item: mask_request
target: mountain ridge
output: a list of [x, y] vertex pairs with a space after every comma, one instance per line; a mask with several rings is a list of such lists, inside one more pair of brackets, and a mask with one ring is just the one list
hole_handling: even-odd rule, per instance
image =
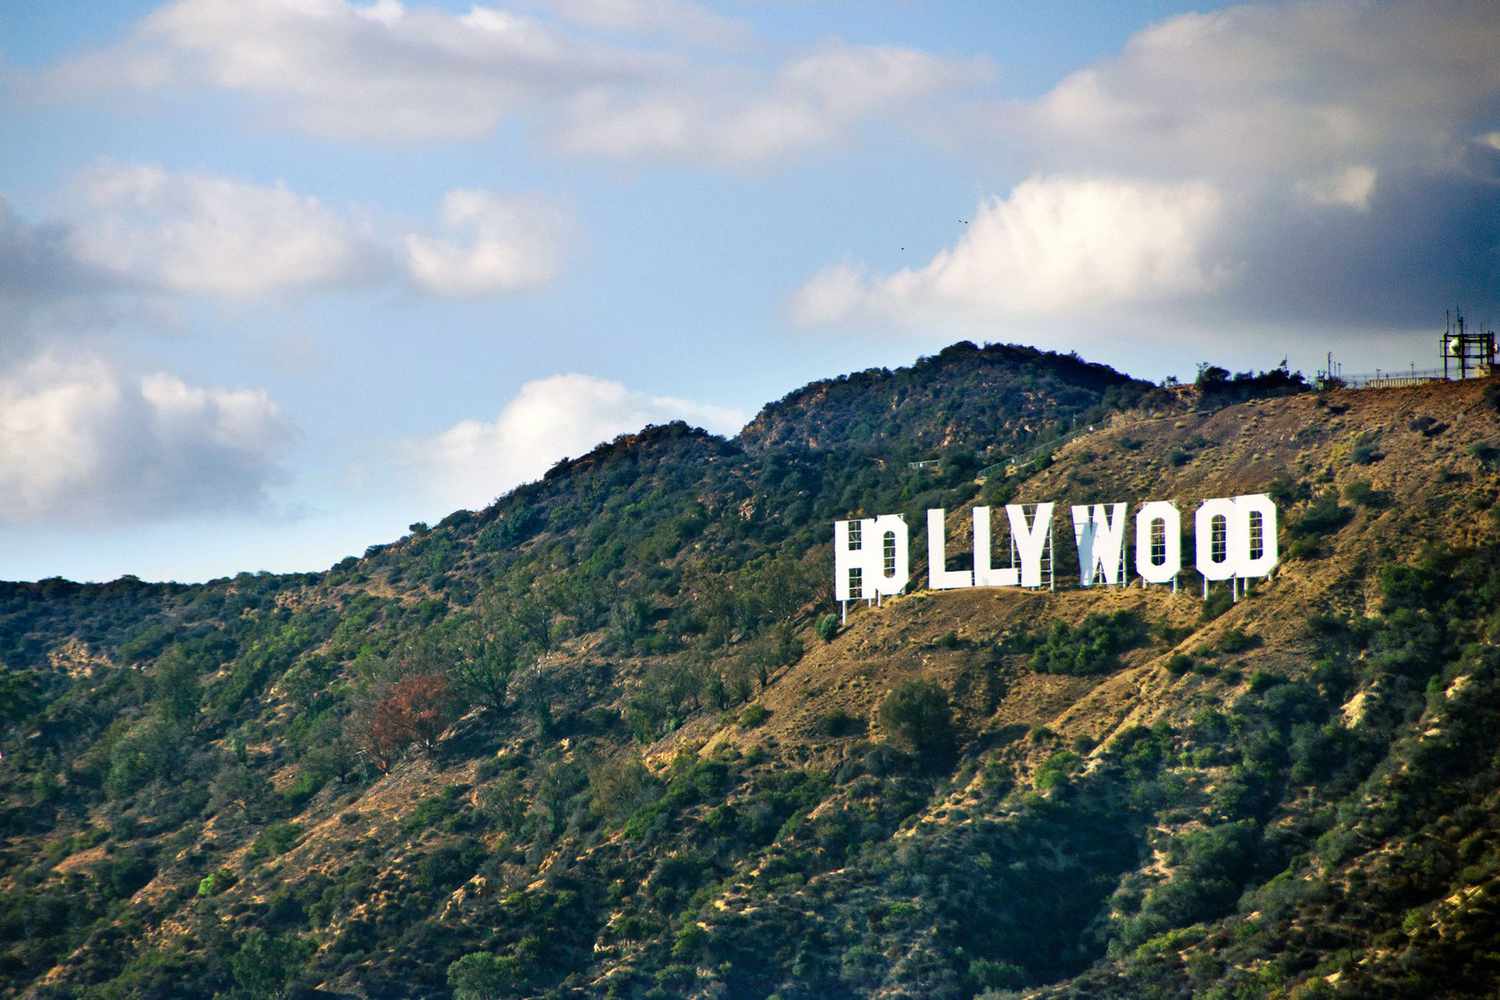
[[[1495, 975], [1479, 946], [1500, 894], [1493, 761], [1433, 744], [1434, 728], [1468, 748], [1500, 712], [1494, 388], [1481, 382], [1397, 390], [1336, 391], [1187, 406], [1126, 381], [1134, 407], [1068, 395], [1012, 439], [1033, 441], [1093, 409], [1095, 427], [1015, 476], [975, 481], [985, 423], [930, 409], [922, 432], [947, 443], [933, 468], [910, 469], [890, 442], [743, 444], [673, 424], [609, 442], [497, 500], [317, 574], [236, 577], [209, 585], [13, 585], [0, 589], [0, 677], [13, 708], [0, 777], [0, 959], [17, 996], [237, 995], [446, 996], [1083, 996], [1482, 995]], [[947, 511], [957, 554], [971, 507], [1010, 501], [1196, 500], [1269, 489], [1281, 505], [1284, 565], [1240, 602], [1163, 589], [913, 592], [831, 626], [827, 521], [859, 513]], [[959, 345], [928, 372], [947, 390], [989, 349]], [[840, 400], [801, 426], [828, 425], [849, 411]], [[1431, 858], [1397, 878], [1388, 858]]]

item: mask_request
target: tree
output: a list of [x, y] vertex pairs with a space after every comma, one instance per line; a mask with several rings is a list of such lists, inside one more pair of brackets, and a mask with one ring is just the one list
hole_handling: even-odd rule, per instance
[[439, 673], [422, 673], [408, 676], [377, 689], [375, 695], [356, 710], [354, 721], [356, 738], [362, 749], [379, 770], [387, 771], [405, 750], [414, 745], [430, 751], [454, 718], [454, 698], [446, 676]]
[[216, 813], [223, 814], [231, 807], [236, 807], [248, 821], [257, 822], [264, 817], [270, 805], [274, 793], [271, 784], [261, 773], [244, 761], [227, 762], [215, 775], [210, 790], [210, 806]]
[[1223, 386], [1228, 382], [1230, 374], [1227, 369], [1204, 362], [1199, 362], [1195, 383], [1200, 389], [1207, 390], [1213, 389]]
[[497, 712], [507, 709], [510, 684], [515, 675], [529, 667], [539, 667], [540, 661], [553, 647], [550, 607], [542, 601], [528, 596], [519, 598], [504, 606], [495, 594], [479, 601], [474, 616], [450, 633], [438, 654], [446, 663], [447, 672], [458, 694], [471, 704], [483, 706]]
[[514, 963], [494, 954], [485, 952], [474, 952], [465, 955], [450, 964], [447, 971], [448, 984], [453, 991], [455, 1000], [496, 1000], [512, 990], [515, 980], [513, 969]]
[[156, 708], [166, 722], [176, 725], [191, 725], [198, 713], [201, 696], [196, 668], [190, 657], [177, 646], [173, 646], [158, 660], [153, 684]]
[[626, 753], [617, 757], [597, 763], [588, 770], [588, 780], [591, 806], [597, 814], [613, 821], [627, 816], [656, 797], [660, 785], [636, 753]]
[[313, 943], [293, 937], [271, 936], [258, 929], [246, 936], [237, 952], [229, 960], [230, 971], [239, 987], [239, 995], [270, 1000], [286, 996], [288, 986], [313, 950]]
[[946, 758], [952, 749], [954, 733], [948, 697], [939, 685], [929, 680], [913, 679], [904, 682], [891, 691], [881, 703], [879, 717], [882, 728], [897, 742], [931, 762], [937, 762]]

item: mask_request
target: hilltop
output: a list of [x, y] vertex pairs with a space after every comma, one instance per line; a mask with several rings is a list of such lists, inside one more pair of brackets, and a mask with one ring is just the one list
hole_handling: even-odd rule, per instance
[[[1490, 738], [1500, 717], [1500, 393], [1493, 381], [1315, 394], [1278, 377], [1170, 394], [1095, 364], [1020, 348], [959, 344], [911, 367], [815, 383], [767, 407], [732, 441], [675, 423], [616, 439], [500, 499], [313, 574], [241, 576], [200, 586], [42, 583], [0, 585], [0, 750], [0, 991], [17, 996], [340, 996], [1051, 997], [1490, 996], [1500, 976], [1491, 944], [1500, 926], [1500, 765]], [[833, 621], [829, 525], [836, 517], [945, 508], [957, 548], [974, 504], [1176, 499], [1186, 512], [1202, 498], [1262, 491], [1278, 499], [1283, 565], [1236, 604], [1221, 585], [1206, 603], [1191, 572], [1180, 589], [925, 592], [919, 557], [907, 595]], [[1009, 478], [981, 466], [1038, 447], [1043, 458]]]

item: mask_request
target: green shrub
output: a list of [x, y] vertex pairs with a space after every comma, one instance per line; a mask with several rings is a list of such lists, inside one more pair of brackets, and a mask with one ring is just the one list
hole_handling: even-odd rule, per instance
[[928, 760], [942, 759], [951, 751], [955, 736], [947, 694], [939, 685], [929, 680], [913, 679], [904, 682], [890, 692], [880, 704], [879, 717], [882, 728], [897, 742]]
[[1379, 462], [1384, 458], [1384, 454], [1378, 449], [1373, 436], [1365, 436], [1355, 444], [1350, 454], [1351, 461], [1358, 465], [1369, 465]]
[[1269, 672], [1257, 670], [1252, 673], [1250, 680], [1250, 690], [1255, 693], [1260, 693], [1278, 685], [1286, 683], [1286, 678]]
[[1024, 985], [1026, 977], [1024, 968], [1010, 962], [976, 959], [971, 961], [968, 970], [969, 976], [979, 987], [987, 989], [1015, 989]]
[[1303, 513], [1290, 524], [1288, 530], [1294, 539], [1314, 538], [1334, 532], [1346, 525], [1353, 517], [1352, 511], [1340, 505], [1332, 492], [1325, 492], [1315, 499]]
[[1040, 790], [1050, 790], [1066, 784], [1068, 779], [1082, 766], [1083, 760], [1079, 754], [1069, 749], [1052, 754], [1038, 769], [1035, 776], [1035, 786]]
[[1277, 476], [1267, 489], [1267, 495], [1279, 506], [1288, 506], [1299, 500], [1307, 499], [1310, 495], [1310, 489], [1305, 482], [1293, 480], [1285, 476]]
[[197, 889], [197, 896], [201, 898], [207, 898], [218, 894], [230, 888], [238, 881], [234, 873], [225, 868], [204, 877], [199, 881]]
[[1076, 628], [1057, 621], [1032, 654], [1031, 667], [1038, 672], [1080, 676], [1107, 673], [1119, 667], [1118, 654], [1144, 642], [1147, 632], [1144, 623], [1135, 612], [1122, 611], [1111, 614], [1091, 614]]
[[737, 722], [740, 728], [746, 730], [756, 728], [765, 722], [771, 715], [771, 711], [757, 702], [746, 706], [740, 713]]
[[840, 708], [820, 715], [812, 724], [812, 731], [817, 735], [829, 738], [843, 738], [863, 734], [867, 727], [865, 721]]
[[313, 942], [290, 936], [273, 936], [256, 929], [244, 938], [238, 950], [229, 960], [230, 973], [246, 997], [283, 997], [288, 985], [301, 969], [316, 947]]
[[623, 819], [656, 799], [660, 793], [660, 783], [645, 766], [640, 757], [632, 753], [626, 753], [600, 763], [589, 769], [587, 776], [591, 806], [596, 814], [610, 820]]
[[302, 828], [293, 822], [278, 821], [265, 828], [253, 842], [250, 853], [251, 857], [256, 859], [279, 856], [292, 848], [302, 834]]
[[839, 629], [839, 621], [838, 616], [832, 613], [826, 613], [817, 620], [815, 627], [816, 635], [825, 642], [831, 642], [835, 637]]
[[1218, 648], [1221, 652], [1232, 654], [1244, 652], [1262, 645], [1262, 639], [1258, 636], [1252, 635], [1238, 629], [1229, 629], [1221, 638], [1218, 644]]
[[1370, 509], [1382, 509], [1388, 507], [1391, 501], [1390, 494], [1383, 491], [1375, 490], [1369, 481], [1357, 480], [1346, 485], [1343, 491], [1344, 498], [1357, 505]]
[[110, 858], [102, 865], [97, 873], [109, 898], [126, 899], [131, 897], [154, 877], [156, 868], [140, 849], [131, 849]]

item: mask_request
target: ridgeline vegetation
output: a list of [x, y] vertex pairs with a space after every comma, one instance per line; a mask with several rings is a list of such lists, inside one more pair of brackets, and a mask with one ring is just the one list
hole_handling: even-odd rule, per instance
[[[1157, 388], [1071, 356], [960, 343], [911, 367], [815, 383], [768, 407], [733, 441], [674, 423], [616, 439], [475, 511], [462, 511], [316, 574], [243, 574], [201, 585], [0, 583], [0, 995], [36, 997], [989, 997], [1490, 997], [1500, 982], [1500, 573], [1500, 396], [1482, 383], [1318, 394], [1285, 371], [1239, 376], [1206, 366], [1197, 386]], [[834, 518], [942, 507], [960, 524], [975, 503], [1197, 498], [1265, 490], [1281, 504], [1283, 565], [1236, 603], [1221, 584], [1205, 602], [1193, 573], [1170, 588], [914, 593], [835, 617], [828, 540]], [[990, 461], [1058, 441], [1046, 459], [1012, 476], [977, 475]]]

